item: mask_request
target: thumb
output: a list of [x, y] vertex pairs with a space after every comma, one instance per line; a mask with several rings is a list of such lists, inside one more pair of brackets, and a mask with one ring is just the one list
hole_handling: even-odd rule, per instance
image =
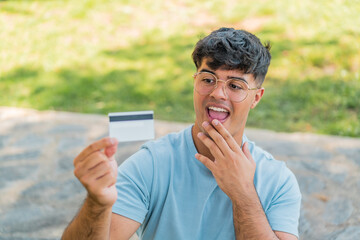
[[242, 147], [242, 150], [246, 157], [251, 163], [255, 164], [255, 161], [254, 161], [249, 149], [248, 144], [248, 142], [245, 142]]
[[112, 138], [113, 144], [112, 146], [111, 144], [111, 146], [104, 149], [104, 151], [105, 155], [109, 158], [113, 156], [116, 153], [117, 149], [118, 142], [116, 138]]

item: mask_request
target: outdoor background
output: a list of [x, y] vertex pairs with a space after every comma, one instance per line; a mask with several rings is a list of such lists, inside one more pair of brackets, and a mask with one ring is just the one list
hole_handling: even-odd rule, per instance
[[264, 85], [266, 92], [261, 104], [249, 114], [248, 126], [283, 131], [294, 131], [360, 137], [360, 0], [307, 0], [297, 1], [275, 0], [247, 1], [231, 0], [225, 1], [125, 0], [107, 1], [103, 0], [63, 1], [8, 1], [0, 0], [0, 106], [28, 107], [43, 110], [55, 110], [104, 114], [121, 111], [154, 110], [156, 119], [190, 122], [194, 119], [192, 100], [193, 82], [192, 75], [196, 70], [191, 59], [191, 53], [196, 42], [202, 37], [222, 26], [246, 29], [256, 34], [263, 42], [270, 41], [272, 45], [272, 63]]

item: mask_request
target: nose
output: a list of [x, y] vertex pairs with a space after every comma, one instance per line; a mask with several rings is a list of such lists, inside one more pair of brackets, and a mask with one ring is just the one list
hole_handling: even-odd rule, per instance
[[218, 81], [217, 84], [217, 85], [210, 94], [210, 96], [214, 97], [215, 99], [226, 100], [228, 97], [226, 91], [226, 84], [223, 82]]

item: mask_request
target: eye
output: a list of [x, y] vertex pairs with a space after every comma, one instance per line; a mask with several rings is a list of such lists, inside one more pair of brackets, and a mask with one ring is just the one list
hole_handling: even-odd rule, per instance
[[202, 82], [206, 84], [214, 84], [216, 82], [215, 79], [205, 77], [205, 78], [202, 79]]
[[214, 85], [216, 84], [216, 80], [215, 77], [210, 74], [206, 73], [200, 73], [198, 77], [199, 77], [200, 82], [204, 85]]
[[238, 80], [231, 80], [233, 81], [229, 81], [228, 86], [230, 90], [234, 91], [238, 91], [245, 90], [246, 88], [245, 84], [242, 82]]

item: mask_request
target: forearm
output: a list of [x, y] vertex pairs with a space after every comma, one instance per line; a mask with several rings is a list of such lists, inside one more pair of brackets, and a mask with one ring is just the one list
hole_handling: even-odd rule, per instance
[[233, 200], [233, 215], [235, 232], [237, 240], [244, 240], [242, 239], [250, 240], [255, 239], [274, 240], [278, 239], [277, 237], [269, 225], [268, 221], [256, 192], [255, 189], [245, 196], [242, 196], [237, 199]]
[[100, 208], [95, 205], [88, 196], [78, 214], [69, 225], [65, 230], [62, 237], [62, 240], [74, 239], [81, 240], [81, 239], [94, 240], [98, 239], [100, 240], [109, 239], [110, 231], [111, 215], [112, 211], [111, 208]]

